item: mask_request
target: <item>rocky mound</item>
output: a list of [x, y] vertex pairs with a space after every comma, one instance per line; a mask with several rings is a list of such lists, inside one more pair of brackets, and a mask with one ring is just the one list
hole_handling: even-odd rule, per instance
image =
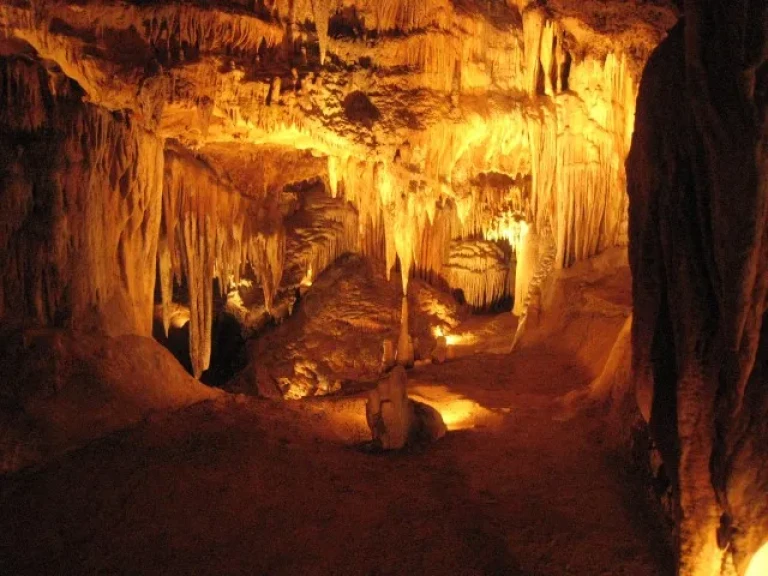
[[132, 424], [154, 412], [179, 408], [201, 401], [215, 398], [223, 393], [203, 385], [188, 375], [169, 352], [151, 339], [131, 335], [114, 338], [101, 335], [46, 329], [42, 330], [10, 330], [0, 334], [0, 348], [4, 360], [0, 368], [0, 471], [8, 471], [48, 459], [58, 453]]
[[[249, 352], [251, 364], [247, 371], [260, 380], [259, 389], [263, 395], [266, 382], [286, 397], [291, 398], [325, 394], [349, 388], [346, 384], [363, 381], [374, 382], [381, 372], [384, 340], [396, 343], [400, 329], [402, 292], [399, 277], [386, 282], [365, 259], [350, 254], [342, 258], [321, 275], [294, 307], [293, 314], [274, 330], [264, 334], [252, 342]], [[412, 279], [409, 287], [410, 333], [413, 338], [416, 356], [426, 358], [434, 346], [438, 327], [455, 327], [468, 312], [447, 295], [421, 281]]]

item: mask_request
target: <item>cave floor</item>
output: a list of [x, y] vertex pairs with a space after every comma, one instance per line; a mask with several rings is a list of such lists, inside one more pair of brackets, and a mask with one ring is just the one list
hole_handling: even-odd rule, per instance
[[458, 408], [448, 436], [430, 447], [399, 454], [372, 454], [361, 447], [365, 434], [361, 397], [278, 403], [237, 396], [196, 405], [180, 412], [153, 417], [138, 426], [93, 443], [41, 468], [0, 478], [0, 574], [316, 574], [385, 575], [389, 574], [500, 575], [664, 576], [673, 573], [673, 562], [657, 519], [650, 513], [640, 480], [606, 442], [602, 421], [586, 413], [563, 420], [558, 397], [589, 382], [584, 369], [550, 346], [532, 346], [508, 356], [487, 354], [461, 357], [447, 364], [421, 367], [410, 373], [411, 392], [439, 403], [461, 399], [477, 409], [469, 416]]

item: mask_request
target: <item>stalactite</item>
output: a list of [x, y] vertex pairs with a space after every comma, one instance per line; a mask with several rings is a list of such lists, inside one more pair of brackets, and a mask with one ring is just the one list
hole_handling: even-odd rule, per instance
[[559, 102], [558, 121], [559, 128], [556, 150], [555, 188], [557, 200], [554, 227], [558, 244], [557, 264], [562, 267], [587, 258], [619, 243], [626, 215], [625, 174], [622, 159], [626, 156], [631, 130], [627, 125], [627, 118], [634, 118], [634, 85], [629, 78], [625, 60], [609, 55], [604, 62], [587, 61], [574, 68], [572, 85], [576, 90], [583, 86], [585, 96], [591, 78], [601, 78], [599, 85], [606, 86], [603, 94], [582, 99], [563, 94]]
[[540, 54], [539, 61], [541, 68], [540, 72], [543, 77], [543, 81], [544, 93], [550, 97], [554, 96], [556, 88], [556, 81], [553, 81], [555, 72], [557, 68], [556, 55], [556, 41], [558, 34], [559, 25], [551, 20], [547, 20], [541, 31], [540, 44]]
[[280, 285], [283, 269], [285, 254], [285, 237], [281, 230], [269, 235], [257, 234], [251, 238], [249, 251], [250, 255], [246, 259], [254, 268], [261, 282], [264, 295], [265, 305], [268, 312], [272, 312], [276, 294]]
[[325, 62], [328, 45], [328, 32], [330, 13], [330, 0], [312, 0], [312, 4], [314, 19], [318, 37], [320, 57], [320, 63], [322, 66]]
[[427, 220], [424, 226], [420, 231], [420, 237], [418, 238], [414, 258], [415, 269], [416, 273], [431, 281], [436, 281], [443, 277], [443, 265], [448, 262], [450, 250], [450, 243], [453, 235], [455, 212], [449, 207], [441, 205], [436, 208], [435, 214], [432, 218]]
[[177, 279], [185, 281], [189, 297], [191, 315], [190, 330], [190, 349], [194, 373], [197, 378], [209, 367], [213, 316], [213, 279], [218, 278], [221, 291], [226, 291], [230, 282], [239, 280], [242, 266], [250, 264], [262, 286], [267, 310], [271, 311], [283, 271], [285, 247], [285, 237], [275, 207], [267, 211], [266, 222], [260, 221], [258, 215], [264, 208], [259, 202], [245, 197], [221, 182], [211, 168], [187, 152], [171, 147], [165, 151], [165, 174], [163, 224], [161, 231], [161, 249], [159, 257], [162, 285], [164, 324], [167, 324], [170, 296], [169, 268], [176, 270]]
[[443, 268], [446, 279], [452, 289], [461, 289], [466, 302], [477, 308], [482, 308], [489, 306], [510, 295], [511, 287], [515, 285], [510, 270], [509, 259], [495, 243], [484, 241], [454, 241], [451, 246], [450, 256]]
[[[573, 25], [537, 4], [518, 13], [518, 6], [494, 6], [494, 23], [480, 12], [456, 9], [451, 3], [429, 2], [417, 5], [405, 0], [354, 3], [360, 22], [383, 33], [374, 49], [345, 40], [337, 46], [327, 36], [329, 0], [278, 2], [272, 7], [291, 21], [254, 17], [252, 12], [187, 5], [98, 5], [75, 11], [53, 4], [44, 18], [57, 18], [73, 30], [89, 30], [98, 20], [100, 29], [92, 55], [59, 28], [44, 33], [30, 13], [16, 5], [0, 7], [3, 29], [28, 42], [79, 81], [92, 99], [112, 108], [134, 107], [149, 120], [160, 114], [159, 130], [173, 133], [193, 148], [207, 139], [283, 142], [290, 137], [329, 156], [328, 175], [332, 194], [338, 194], [340, 184], [359, 212], [361, 249], [385, 260], [389, 271], [398, 257], [405, 264], [404, 285], [410, 269], [421, 273], [441, 266], [421, 263], [426, 225], [433, 229], [434, 207], [442, 196], [452, 201], [465, 224], [450, 230], [453, 238], [488, 234], [475, 213], [463, 206], [465, 189], [474, 170], [532, 176], [529, 217], [540, 228], [550, 225], [558, 239], [558, 266], [566, 266], [625, 240], [626, 206], [621, 199], [624, 182], [623, 165], [634, 116], [634, 83], [630, 69], [637, 70], [638, 57], [630, 47], [576, 51], [573, 62], [563, 42], [573, 43]], [[264, 57], [265, 51], [282, 43], [291, 25], [306, 20], [315, 21], [323, 55], [328, 45], [343, 48], [350, 63], [368, 49], [374, 64], [385, 69], [409, 68], [409, 88], [471, 97], [459, 116], [407, 131], [410, 158], [398, 169], [392, 164], [392, 138], [372, 155], [369, 144], [382, 136], [347, 123], [338, 125], [335, 108], [340, 78], [333, 72], [301, 85], [311, 87], [302, 97], [278, 83], [283, 74], [275, 74], [272, 89], [261, 79], [255, 82], [241, 66], [241, 56]], [[143, 77], [138, 97], [125, 87], [136, 79], [100, 56], [100, 39], [107, 28], [127, 34], [150, 49], [136, 54], [137, 63], [151, 69], [154, 57], [183, 58], [183, 65]], [[432, 197], [414, 207], [396, 196], [414, 192]], [[568, 209], [579, 198], [591, 203], [583, 215]], [[419, 220], [404, 227], [398, 220], [402, 209]], [[214, 59], [223, 54], [231, 57], [224, 72]], [[525, 92], [534, 98], [508, 100], [500, 96]], [[490, 96], [487, 106], [470, 99], [479, 94]], [[167, 92], [166, 108], [159, 100]], [[278, 104], [282, 87], [285, 101]]]
[[[361, 233], [372, 234], [374, 229], [383, 229], [384, 260], [388, 273], [399, 259], [404, 292], [411, 273], [438, 276], [443, 263], [434, 261], [441, 253], [444, 260], [451, 239], [483, 237], [490, 240], [505, 240], [513, 251], [517, 250], [523, 224], [532, 223], [539, 229], [552, 229], [557, 244], [556, 263], [560, 268], [590, 257], [620, 242], [626, 229], [626, 201], [622, 192], [624, 181], [623, 161], [634, 111], [634, 87], [624, 59], [610, 54], [602, 60], [590, 58], [570, 67], [570, 82], [576, 92], [557, 93], [556, 84], [559, 65], [557, 44], [562, 41], [558, 26], [543, 19], [540, 34], [549, 51], [546, 55], [539, 54], [537, 66], [546, 74], [549, 99], [542, 98], [538, 106], [526, 109], [518, 108], [487, 118], [470, 116], [463, 124], [440, 124], [424, 134], [424, 141], [411, 141], [409, 155], [417, 147], [423, 150], [420, 175], [378, 159], [373, 166], [350, 155], [329, 161], [329, 179], [332, 190], [341, 188], [360, 213]], [[508, 179], [510, 183], [499, 189], [479, 187], [468, 179], [479, 166]], [[447, 209], [453, 213], [450, 226], [444, 217], [436, 227], [435, 217]], [[452, 179], [449, 188], [440, 182], [448, 176]], [[442, 201], [444, 193], [451, 201]]]
[[[263, 106], [279, 100], [277, 80], [268, 95], [263, 84], [258, 96], [242, 80], [242, 73], [223, 74], [204, 96], [197, 121], [202, 138], [210, 137], [208, 127], [222, 117], [234, 126], [255, 126], [266, 133], [289, 130], [328, 150], [327, 176], [332, 197], [341, 195], [357, 209], [357, 237], [353, 240], [347, 230], [320, 242], [301, 265], [319, 272], [342, 250], [354, 249], [385, 262], [387, 275], [399, 260], [403, 292], [407, 292], [409, 276], [414, 273], [437, 279], [446, 276], [451, 240], [477, 238], [507, 241], [513, 251], [518, 250], [523, 223], [531, 222], [537, 229], [552, 228], [557, 240], [557, 265], [565, 267], [620, 241], [625, 227], [626, 204], [623, 200], [623, 162], [634, 116], [634, 86], [624, 57], [609, 53], [604, 57], [586, 56], [569, 67], [567, 82], [569, 92], [563, 93], [566, 55], [561, 26], [536, 8], [523, 11], [522, 28], [510, 27], [503, 43], [482, 19], [459, 15], [462, 25], [473, 34], [458, 39], [451, 31], [454, 24], [437, 13], [394, 1], [375, 6], [379, 30], [414, 30], [432, 26], [430, 33], [408, 34], [375, 56], [415, 68], [423, 86], [443, 91], [455, 90], [456, 73], [460, 74], [459, 91], [468, 93], [487, 85], [490, 77], [499, 87], [527, 91], [536, 103], [517, 104], [485, 113], [467, 112], [460, 120], [436, 124], [421, 133], [412, 133], [403, 165], [367, 155], [364, 151], [321, 135], [297, 116], [288, 116], [295, 96], [286, 90], [287, 106]], [[216, 276], [221, 286], [240, 275], [239, 265], [250, 261], [261, 281], [267, 308], [272, 308], [282, 274], [285, 239], [277, 232], [258, 234], [253, 225], [238, 218], [234, 204], [218, 202], [213, 224], [208, 228], [200, 213], [196, 217], [197, 232], [213, 233], [212, 245], [193, 246], [187, 237], [179, 246], [176, 229], [191, 230], [187, 223], [163, 222], [158, 259], [166, 321], [173, 279], [186, 276], [203, 253], [199, 277]], [[131, 7], [126, 20], [150, 14], [138, 32], [150, 45], [170, 53], [183, 44], [201, 53], [257, 51], [281, 41], [283, 31], [273, 23], [190, 7], [141, 7]], [[45, 40], [30, 32], [27, 21], [25, 36], [40, 49], [63, 58], [68, 71], [84, 80], [95, 97], [108, 99], [102, 71], [86, 68], [76, 49], [56, 34]], [[530, 189], [510, 186], [504, 191], [478, 191], [470, 179], [480, 167], [490, 173], [506, 174], [516, 182], [519, 175], [530, 175]], [[328, 2], [319, 0], [295, 6], [296, 18], [314, 17], [323, 55], [327, 44]], [[211, 76], [210, 67], [185, 66], [176, 79], [196, 75], [196, 86]], [[490, 289], [471, 289], [473, 302], [498, 295], [501, 281], [493, 280]], [[86, 12], [62, 15], [74, 27], [87, 27]], [[184, 94], [185, 82], [176, 82], [168, 97], [183, 100], [200, 95]], [[208, 299], [204, 292], [198, 321], [205, 324]], [[167, 214], [181, 210], [177, 200], [166, 199]], [[104, 7], [99, 13], [109, 22], [113, 7]], [[24, 17], [12, 9], [14, 22], [21, 23]], [[220, 134], [221, 126], [211, 126], [211, 132]], [[220, 221], [233, 224], [222, 231]], [[182, 270], [186, 250], [188, 271]]]
[[297, 193], [301, 196], [301, 210], [286, 220], [287, 238], [285, 272], [285, 283], [289, 286], [313, 281], [341, 256], [348, 253], [360, 253], [362, 248], [358, 213], [347, 202], [340, 198], [329, 197], [322, 186], [315, 186]]
[[337, 157], [333, 155], [329, 155], [327, 159], [327, 167], [329, 183], [329, 189], [332, 198], [336, 198], [338, 194], [338, 186], [339, 178], [338, 169], [339, 161]]
[[175, 45], [193, 47], [198, 53], [232, 51], [236, 52], [257, 51], [263, 41], [272, 46], [279, 44], [283, 39], [283, 29], [276, 24], [242, 13], [208, 9], [188, 4], [131, 4], [127, 5], [104, 3], [82, 11], [69, 11], [62, 7], [50, 7], [49, 18], [62, 17], [75, 29], [87, 29], [97, 17], [107, 26], [113, 25], [117, 29], [131, 27], [152, 45], [159, 48], [164, 46], [167, 52], [172, 41]]
[[173, 277], [171, 251], [168, 245], [168, 238], [162, 232], [158, 247], [158, 266], [160, 286], [161, 299], [162, 319], [165, 337], [168, 337], [171, 323], [171, 318], [172, 312], [171, 308], [173, 292]]
[[542, 11], [534, 8], [524, 10], [523, 15], [524, 43], [525, 47], [525, 88], [529, 96], [534, 97], [537, 92], [539, 75], [541, 72], [542, 32], [545, 28], [546, 18]]

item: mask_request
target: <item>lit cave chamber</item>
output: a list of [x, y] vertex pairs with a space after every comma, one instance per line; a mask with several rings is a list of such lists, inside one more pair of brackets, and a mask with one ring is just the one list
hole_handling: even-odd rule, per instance
[[762, 325], [768, 306], [768, 2], [753, 0], [0, 0], [0, 574], [263, 575], [768, 576], [768, 324]]

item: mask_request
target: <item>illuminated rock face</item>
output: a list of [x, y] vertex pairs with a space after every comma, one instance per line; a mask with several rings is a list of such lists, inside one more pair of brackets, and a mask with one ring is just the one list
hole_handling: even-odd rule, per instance
[[[259, 379], [276, 382], [286, 399], [327, 394], [340, 389], [346, 393], [360, 387], [360, 383], [377, 381], [381, 374], [401, 362], [407, 366], [413, 365], [415, 356], [425, 360], [435, 345], [434, 326], [457, 326], [467, 315], [451, 296], [419, 279], [411, 279], [408, 299], [406, 330], [403, 330], [403, 301], [399, 277], [384, 283], [380, 270], [376, 271], [373, 264], [358, 255], [347, 255], [340, 258], [321, 275], [295, 305], [291, 317], [272, 330], [264, 331], [249, 341], [249, 371]], [[404, 349], [401, 353], [397, 346], [402, 342]]]
[[685, 29], [679, 25], [650, 60], [641, 84], [636, 129], [628, 164], [630, 207], [630, 255], [634, 281], [633, 363], [640, 397], [651, 398], [650, 426], [670, 474], [679, 503], [679, 575], [708, 576], [727, 574], [730, 552], [736, 572], [744, 575], [751, 557], [768, 538], [768, 472], [766, 412], [768, 393], [765, 383], [768, 346], [764, 316], [768, 283], [768, 248], [766, 244], [768, 189], [768, 68], [766, 30], [768, 11], [764, 2], [686, 3]]
[[[65, 205], [67, 227], [45, 232], [62, 244], [46, 253], [24, 227], [0, 238], [4, 253], [15, 254], [4, 265], [18, 285], [6, 283], [4, 301], [28, 301], [24, 315], [49, 324], [64, 318], [81, 327], [86, 309], [95, 314], [97, 327], [128, 315], [123, 331], [149, 334], [156, 260], [166, 328], [175, 284], [190, 310], [190, 347], [195, 375], [208, 367], [216, 285], [230, 303], [255, 300], [244, 281], [261, 287], [263, 313], [278, 317], [290, 312], [297, 270], [308, 283], [344, 251], [358, 252], [382, 263], [388, 276], [398, 262], [404, 295], [412, 274], [461, 288], [475, 306], [512, 296], [524, 302], [528, 277], [539, 268], [528, 256], [519, 286], [495, 264], [452, 263], [451, 242], [499, 242], [513, 262], [529, 226], [555, 241], [554, 265], [563, 268], [626, 240], [625, 159], [632, 132], [637, 80], [646, 58], [674, 18], [672, 10], [657, 5], [553, 0], [547, 3], [386, 0], [278, 0], [266, 3], [65, 2], [0, 4], [3, 65], [34, 67], [20, 90], [13, 81], [0, 86], [5, 109], [25, 112], [2, 115], [3, 134], [16, 155], [0, 157], [0, 173], [6, 181], [32, 190], [22, 167], [36, 159], [17, 145], [31, 131], [42, 139], [41, 122], [71, 133], [72, 145], [62, 142], [51, 153], [69, 168], [80, 162], [83, 182], [71, 190], [100, 190], [100, 195]], [[289, 186], [322, 181], [328, 195], [351, 210], [333, 207], [324, 221], [333, 231], [323, 235], [317, 226], [285, 227], [295, 212]], [[37, 81], [49, 83], [65, 77], [71, 89], [29, 99]], [[76, 263], [70, 256], [70, 238], [95, 248]], [[24, 203], [21, 190], [2, 197], [16, 209]], [[66, 113], [49, 117], [62, 97], [70, 103]], [[68, 277], [87, 285], [64, 295]], [[103, 142], [83, 140], [87, 125]], [[62, 177], [53, 167], [40, 177], [54, 181]], [[85, 226], [95, 218], [89, 209], [103, 215], [103, 224]], [[19, 213], [8, 230], [25, 220]], [[19, 262], [36, 271], [20, 273]]]

